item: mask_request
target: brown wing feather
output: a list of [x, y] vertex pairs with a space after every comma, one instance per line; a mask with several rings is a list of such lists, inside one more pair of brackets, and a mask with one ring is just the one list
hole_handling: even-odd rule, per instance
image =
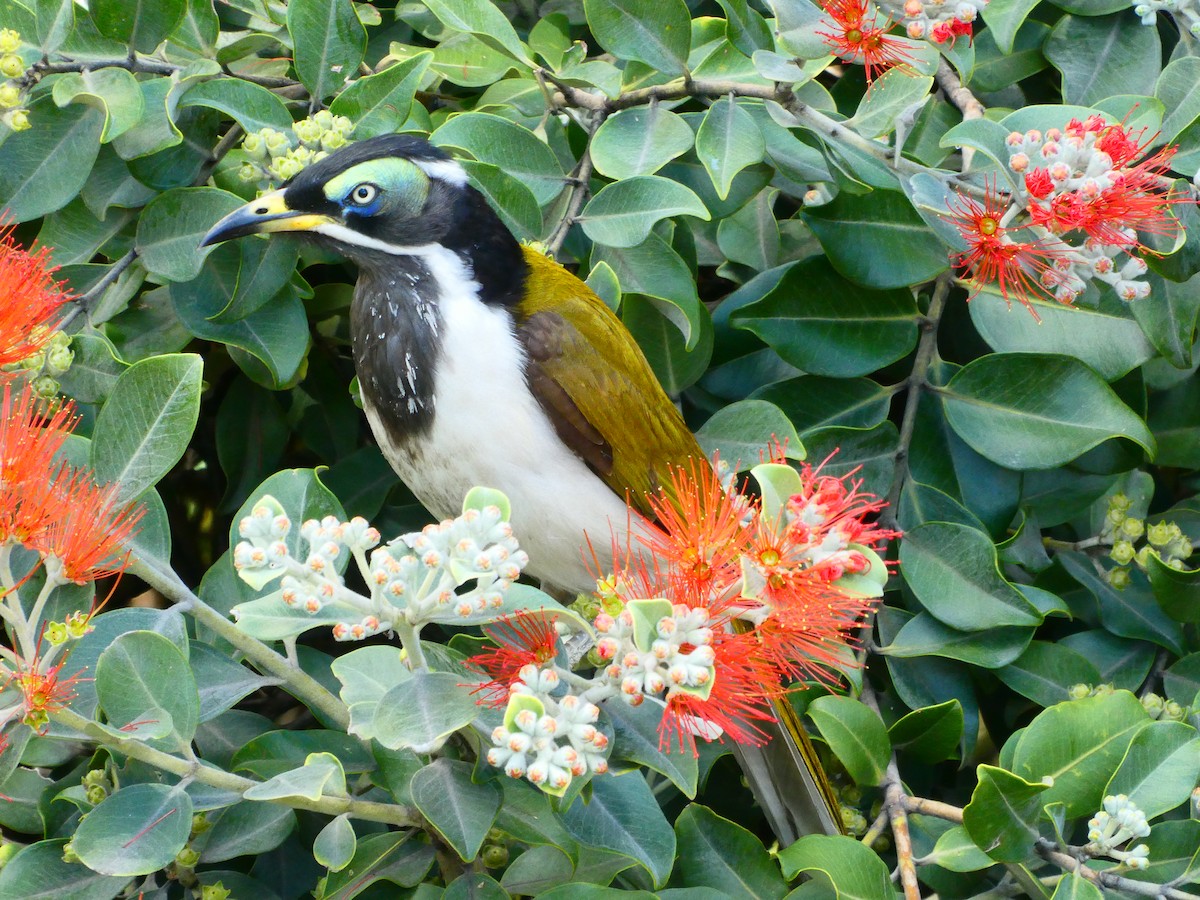
[[561, 438], [617, 495], [629, 497], [641, 513], [650, 513], [645, 494], [668, 482], [671, 468], [704, 456], [682, 417], [661, 388], [639, 347], [619, 319], [583, 282], [541, 253], [525, 248], [530, 274], [517, 331], [528, 355], [528, 382]]

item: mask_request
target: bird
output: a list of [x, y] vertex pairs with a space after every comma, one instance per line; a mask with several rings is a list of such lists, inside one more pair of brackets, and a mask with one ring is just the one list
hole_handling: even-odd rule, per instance
[[[350, 312], [351, 349], [366, 419], [385, 458], [430, 513], [442, 519], [459, 515], [465, 494], [476, 484], [500, 489], [511, 502], [511, 523], [529, 557], [527, 572], [559, 592], [591, 594], [596, 588], [596, 570], [611, 571], [613, 534], [636, 537], [654, 528], [650, 494], [669, 483], [672, 470], [706, 457], [621, 319], [582, 281], [536, 248], [520, 245], [451, 155], [416, 135], [392, 134], [352, 143], [303, 169], [280, 188], [254, 199], [217, 222], [202, 240], [202, 247], [254, 234], [297, 234], [339, 254], [359, 269]], [[781, 843], [811, 832], [841, 833], [839, 806], [791, 704], [778, 703], [779, 734], [763, 748], [739, 748], [748, 780]]]

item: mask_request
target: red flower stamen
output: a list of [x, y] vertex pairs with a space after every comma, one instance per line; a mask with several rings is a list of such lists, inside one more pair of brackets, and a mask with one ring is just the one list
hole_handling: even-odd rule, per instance
[[479, 702], [492, 706], [502, 706], [507, 702], [510, 686], [518, 679], [520, 671], [527, 665], [541, 666], [555, 658], [557, 651], [557, 633], [554, 625], [555, 617], [548, 618], [537, 612], [519, 610], [514, 614], [483, 627], [483, 631], [495, 642], [496, 647], [474, 655], [465, 662], [469, 667], [491, 678], [472, 692], [485, 694]]
[[117, 485], [97, 486], [88, 470], [78, 470], [70, 478], [60, 477], [54, 482], [53, 489], [57, 509], [37, 549], [58, 558], [62, 563], [64, 577], [78, 584], [123, 572], [128, 563], [128, 554], [120, 556], [122, 548], [130, 541], [144, 512], [141, 506], [117, 504]]
[[864, 65], [868, 84], [878, 75], [892, 67], [903, 66], [911, 62], [908, 46], [898, 39], [886, 35], [893, 23], [890, 19], [879, 27], [877, 14], [867, 19], [867, 0], [825, 0], [823, 7], [832, 20], [832, 30], [816, 32], [844, 62]]
[[[0, 226], [0, 297], [4, 298], [0, 308], [0, 368], [26, 359], [41, 351], [53, 333], [53, 321], [69, 296], [50, 276], [56, 269], [49, 264], [49, 250], [44, 247], [31, 252], [15, 244], [11, 226]], [[12, 375], [0, 369], [0, 381], [11, 379]]]

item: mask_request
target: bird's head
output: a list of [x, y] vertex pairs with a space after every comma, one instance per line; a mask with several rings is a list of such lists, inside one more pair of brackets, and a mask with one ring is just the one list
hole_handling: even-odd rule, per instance
[[443, 243], [455, 228], [460, 208], [470, 189], [464, 169], [441, 150], [422, 139], [408, 135], [386, 135], [351, 144], [303, 170], [280, 189], [261, 196], [220, 220], [203, 238], [202, 247], [252, 234], [287, 232], [303, 234], [365, 266], [381, 254], [394, 256], [420, 253], [423, 247]]

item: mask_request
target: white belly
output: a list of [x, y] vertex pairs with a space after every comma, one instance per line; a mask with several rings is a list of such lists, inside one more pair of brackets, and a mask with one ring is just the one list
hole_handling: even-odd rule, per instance
[[[624, 502], [560, 441], [545, 413], [528, 388], [524, 372], [525, 360], [505, 311], [487, 306], [469, 294], [450, 291], [440, 297], [442, 351], [435, 381], [433, 425], [429, 432], [401, 447], [393, 443], [372, 406], [363, 406], [372, 430], [387, 460], [431, 513], [441, 519], [459, 515], [466, 491], [477, 485], [503, 490], [511, 502], [514, 533], [531, 559], [527, 571], [552, 586], [576, 592], [592, 592], [596, 581], [589, 568], [593, 548], [603, 572], [611, 571], [614, 528], [624, 542], [630, 517]], [[441, 284], [463, 284], [463, 280], [443, 279]]]

